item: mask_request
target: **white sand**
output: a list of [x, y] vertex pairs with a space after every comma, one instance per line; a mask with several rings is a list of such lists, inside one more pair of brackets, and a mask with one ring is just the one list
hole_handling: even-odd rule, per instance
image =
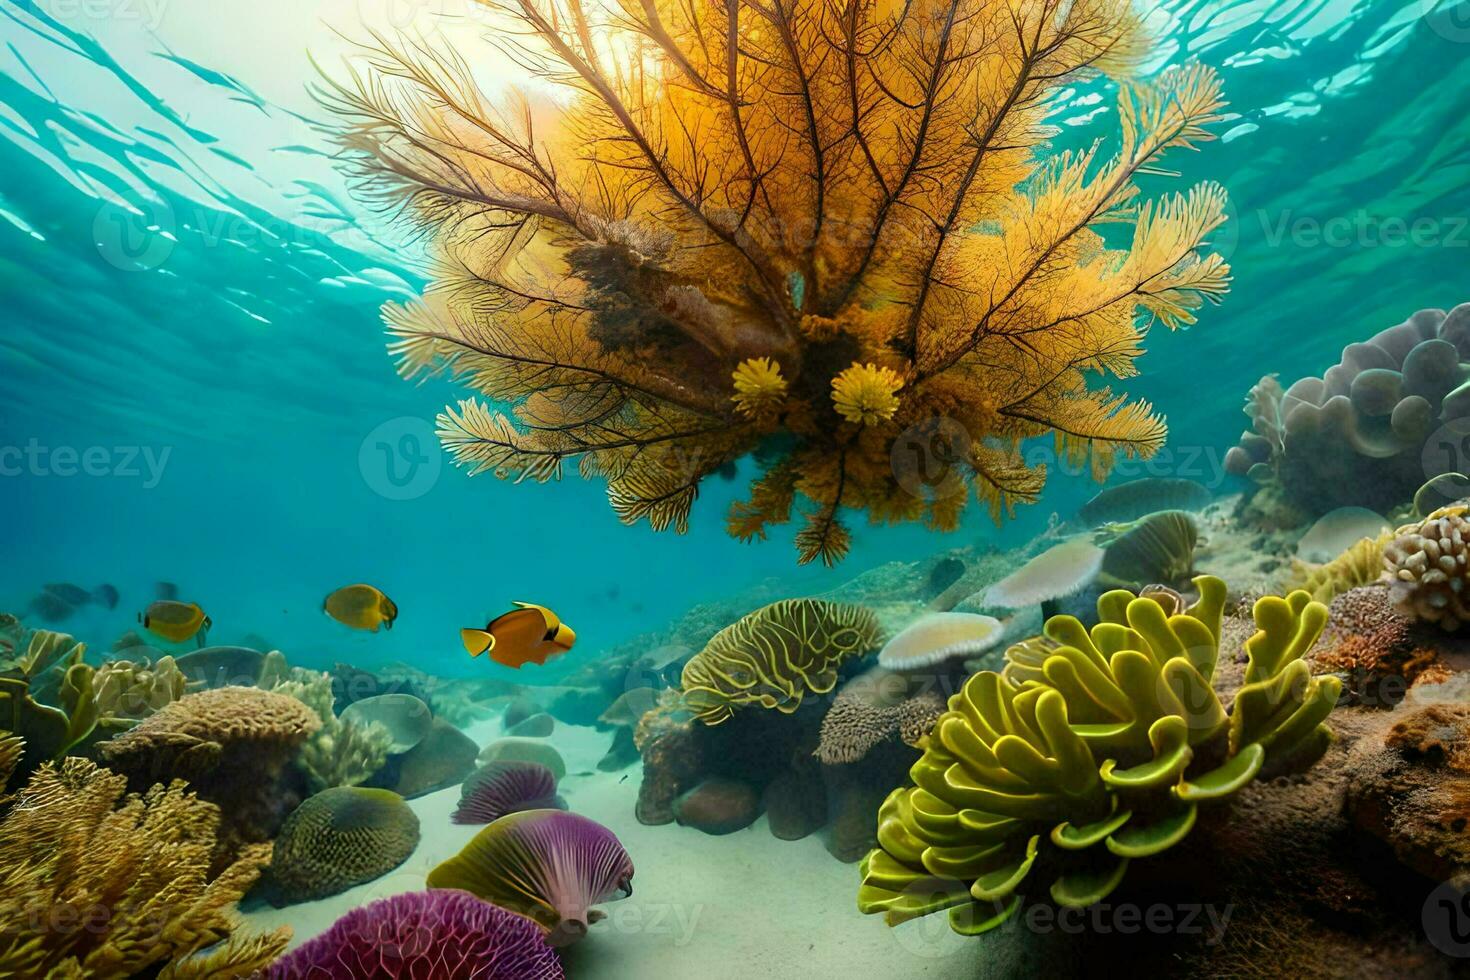
[[[830, 857], [817, 834], [797, 842], [780, 841], [769, 834], [764, 816], [748, 829], [718, 838], [676, 825], [645, 827], [633, 815], [642, 770], [637, 764], [614, 774], [594, 770], [612, 738], [607, 732], [560, 724], [549, 740], [566, 758], [569, 772], [559, 788], [572, 810], [601, 822], [619, 836], [636, 866], [633, 896], [603, 907], [609, 918], [593, 926], [587, 939], [562, 953], [569, 977], [591, 980], [732, 980], [738, 978], [877, 980], [914, 977], [967, 978], [1013, 975], [997, 959], [1002, 945], [954, 936], [940, 914], [890, 930], [878, 916], [863, 916], [856, 911], [857, 869]], [[390, 875], [328, 899], [276, 909], [266, 906], [245, 914], [251, 928], [293, 927], [294, 946], [324, 931], [349, 908], [397, 893], [422, 889], [428, 871], [458, 851], [480, 828], [450, 823], [460, 790], [455, 787], [410, 802], [421, 821], [422, 842], [407, 862]], [[483, 745], [501, 735], [498, 721], [477, 725], [468, 733]]]

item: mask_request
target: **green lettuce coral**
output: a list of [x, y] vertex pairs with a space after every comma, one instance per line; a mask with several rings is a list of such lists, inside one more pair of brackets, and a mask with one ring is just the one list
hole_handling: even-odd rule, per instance
[[1033, 870], [1050, 878], [1050, 898], [1061, 906], [1083, 907], [1101, 900], [1122, 882], [1130, 862], [1163, 852], [1190, 834], [1201, 808], [1226, 799], [1256, 778], [1303, 770], [1320, 758], [1333, 736], [1324, 723], [1341, 690], [1337, 678], [1311, 676], [1303, 657], [1326, 625], [1327, 609], [1303, 592], [1260, 598], [1253, 609], [1258, 632], [1245, 644], [1248, 661], [1244, 682], [1227, 712], [1213, 683], [1227, 586], [1216, 577], [1194, 579], [1200, 598], [1187, 610], [1169, 615], [1170, 602], [1117, 589], [1098, 598], [1099, 623], [1089, 631], [1074, 616], [1053, 616], [1044, 627], [1049, 646], [1034, 642], [1018, 653], [1005, 676], [987, 670], [971, 676], [929, 735], [924, 754], [909, 772], [915, 785], [893, 791], [879, 810], [878, 846], [863, 862], [858, 907], [864, 913], [884, 913], [890, 925], [948, 909], [953, 930], [971, 936], [997, 926], [1020, 908], [1019, 887]]

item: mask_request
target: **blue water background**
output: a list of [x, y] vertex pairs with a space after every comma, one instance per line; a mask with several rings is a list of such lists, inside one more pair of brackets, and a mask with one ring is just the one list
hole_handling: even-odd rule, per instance
[[[416, 290], [415, 248], [355, 206], [331, 164], [307, 86], [314, 77], [309, 52], [331, 67], [355, 21], [351, 3], [303, 4], [282, 22], [239, 0], [210, 5], [210, 17], [124, 0], [103, 20], [72, 5], [0, 1], [0, 446], [27, 455], [0, 478], [0, 609], [21, 609], [44, 582], [113, 583], [123, 592], [119, 610], [82, 609], [65, 627], [105, 648], [150, 598], [154, 580], [172, 580], [213, 615], [215, 643], [260, 638], [302, 663], [405, 661], [448, 676], [487, 670], [537, 684], [699, 603], [775, 576], [790, 594], [816, 593], [867, 567], [969, 543], [1017, 544], [1096, 491], [1085, 477], [1055, 471], [1043, 501], [1000, 530], [975, 506], [961, 531], [942, 536], [914, 527], [874, 529], [856, 522], [852, 557], [835, 571], [794, 566], [789, 532], [746, 546], [725, 537], [722, 515], [749, 477], [706, 484], [685, 537], [617, 524], [600, 483], [510, 484], [453, 470], [419, 435], [456, 391], [442, 381], [413, 386], [396, 378], [377, 316], [380, 303]], [[1320, 373], [1345, 345], [1422, 308], [1470, 300], [1470, 4], [1426, 1], [1175, 2], [1150, 8], [1162, 40], [1157, 64], [1196, 56], [1220, 69], [1234, 117], [1218, 128], [1226, 139], [1166, 161], [1189, 179], [1216, 178], [1230, 190], [1234, 220], [1216, 238], [1236, 269], [1233, 293], [1189, 332], [1155, 333], [1128, 392], [1150, 398], [1171, 420], [1171, 444], [1157, 463], [1120, 474], [1177, 473], [1219, 485], [1219, 459], [1241, 428], [1241, 397], [1263, 372]], [[549, 603], [579, 630], [581, 645], [560, 663], [515, 673], [466, 659], [456, 634], [516, 599]], [[351, 633], [320, 614], [325, 593], [353, 581], [374, 582], [395, 598], [403, 613], [391, 634]], [[1095, 82], [1065, 93], [1055, 115], [1065, 146], [1115, 134], [1109, 86]], [[1150, 192], [1180, 182], [1151, 177]]]

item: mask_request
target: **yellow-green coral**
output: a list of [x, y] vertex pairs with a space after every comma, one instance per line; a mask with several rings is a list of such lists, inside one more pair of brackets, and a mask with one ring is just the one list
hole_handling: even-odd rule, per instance
[[1185, 612], [1168, 616], [1161, 602], [1118, 589], [1098, 598], [1099, 624], [1089, 631], [1073, 616], [1055, 616], [1044, 627], [1053, 650], [1030, 644], [1004, 676], [988, 671], [975, 674], [952, 699], [910, 773], [915, 785], [893, 791], [879, 811], [878, 847], [863, 861], [858, 906], [865, 913], [885, 913], [890, 925], [946, 909], [954, 930], [971, 936], [995, 927], [1020, 907], [1019, 887], [1039, 860], [1054, 874], [1049, 895], [1059, 905], [1081, 907], [1102, 900], [1122, 881], [1130, 861], [1161, 853], [1188, 835], [1202, 807], [1231, 796], [1255, 777], [1306, 769], [1324, 753], [1332, 735], [1324, 723], [1342, 687], [1334, 677], [1312, 677], [1303, 657], [1325, 627], [1328, 609], [1303, 592], [1260, 598], [1253, 609], [1258, 632], [1246, 642], [1246, 678], [1227, 713], [1213, 685], [1226, 587], [1218, 578], [1202, 576], [1194, 580], [1201, 599]]
[[1379, 580], [1382, 574], [1383, 549], [1393, 538], [1393, 532], [1387, 532], [1376, 538], [1363, 538], [1326, 564], [1313, 566], [1298, 560], [1294, 562], [1289, 584], [1292, 589], [1307, 591], [1315, 601], [1326, 603], [1351, 589], [1371, 584]]
[[833, 403], [837, 413], [849, 422], [865, 425], [874, 425], [892, 418], [899, 406], [897, 394], [903, 383], [901, 376], [891, 369], [870, 364], [855, 363], [834, 378], [831, 385]]
[[867, 608], [812, 599], [782, 600], [755, 611], [717, 633], [701, 651], [684, 666], [681, 682], [685, 703], [705, 724], [716, 725], [731, 718], [737, 707], [754, 704], [788, 713], [795, 712], [807, 692], [828, 693], [836, 683], [838, 666], [849, 657], [875, 649], [882, 633], [876, 616]]
[[274, 692], [291, 696], [313, 710], [321, 721], [321, 727], [306, 740], [296, 758], [296, 765], [305, 773], [313, 792], [334, 787], [354, 786], [367, 780], [383, 767], [391, 750], [394, 738], [387, 728], [376, 722], [359, 723], [336, 717], [330, 674], [292, 668], [289, 680], [280, 681], [272, 688]]

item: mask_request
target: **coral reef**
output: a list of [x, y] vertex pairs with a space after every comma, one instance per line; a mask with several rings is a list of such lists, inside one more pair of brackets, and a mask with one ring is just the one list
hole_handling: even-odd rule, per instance
[[640, 719], [634, 731], [635, 746], [643, 758], [644, 765], [635, 814], [641, 824], [657, 826], [674, 822], [673, 804], [676, 798], [693, 785], [705, 767], [705, 754], [693, 714], [675, 691], [665, 691], [660, 697], [659, 704]]
[[358, 980], [412, 980], [431, 977], [435, 980], [564, 980], [565, 974], [556, 955], [533, 922], [462, 892], [437, 890], [396, 895], [351, 910], [324, 933], [277, 961], [266, 974], [266, 980], [330, 980], [341, 976]]
[[1003, 624], [995, 618], [973, 613], [939, 612], [929, 614], [913, 622], [885, 643], [877, 658], [879, 666], [890, 671], [933, 671], [950, 661], [971, 659], [979, 656], [996, 645], [1003, 636]]
[[236, 646], [212, 646], [180, 654], [175, 659], [176, 665], [186, 679], [189, 691], [196, 692], [201, 690], [235, 686], [243, 687], [256, 686], [267, 666], [267, 654], [258, 649]]
[[550, 736], [555, 728], [555, 720], [551, 715], [544, 712], [540, 712], [523, 719], [515, 725], [506, 729], [506, 735], [516, 737], [537, 737], [542, 738]]
[[388, 762], [371, 781], [373, 785], [391, 789], [409, 800], [460, 783], [475, 769], [479, 747], [472, 739], [442, 719], [434, 718], [426, 736], [406, 753], [390, 756]]
[[1351, 590], [1373, 584], [1381, 579], [1383, 572], [1383, 549], [1394, 536], [1390, 531], [1376, 538], [1362, 538], [1335, 558], [1317, 567], [1297, 561], [1287, 582], [1291, 589], [1306, 591], [1317, 601], [1326, 603]]
[[311, 792], [337, 787], [358, 785], [372, 778], [385, 764], [394, 743], [393, 735], [387, 728], [360, 715], [355, 718], [340, 718], [335, 714], [331, 674], [293, 669], [289, 679], [273, 684], [272, 691], [296, 698], [315, 712], [321, 724], [302, 746], [295, 763], [306, 775]]
[[[250, 975], [282, 953], [290, 937], [289, 929], [251, 937], [239, 933], [233, 907], [269, 861], [269, 846], [251, 846], [216, 876], [208, 875], [220, 811], [177, 785], [153, 787], [140, 796], [125, 796], [126, 779], [82, 759], [72, 758], [37, 770], [0, 822], [0, 976], [111, 980], [147, 975], [166, 980]], [[0, 759], [18, 760], [14, 750], [0, 753]], [[0, 778], [10, 773], [0, 764]]]
[[93, 691], [100, 718], [140, 720], [184, 695], [186, 682], [173, 657], [163, 656], [154, 662], [121, 660], [110, 661], [99, 666], [93, 678]]
[[403, 754], [413, 749], [431, 732], [433, 715], [427, 704], [417, 696], [401, 693], [388, 693], [355, 700], [342, 709], [339, 716], [344, 722], [357, 725], [377, 724], [388, 731], [391, 737], [390, 753]]
[[877, 667], [851, 679], [841, 689], [823, 718], [816, 756], [825, 765], [839, 765], [859, 762], [878, 745], [896, 740], [914, 747], [932, 728], [945, 709], [944, 699], [937, 693], [930, 690], [911, 695], [908, 680]]
[[1438, 511], [1420, 524], [1401, 527], [1383, 548], [1383, 566], [1394, 605], [1402, 615], [1437, 625], [1446, 632], [1455, 631], [1470, 620], [1470, 609], [1462, 594], [1467, 582], [1467, 554], [1470, 550], [1470, 521], [1465, 515], [1466, 506], [1458, 505]]
[[827, 694], [836, 684], [839, 668], [847, 659], [864, 654], [878, 645], [881, 633], [876, 617], [865, 608], [813, 599], [789, 599], [760, 608], [717, 633], [697, 656], [684, 665], [681, 684], [686, 702], [700, 720], [714, 726], [730, 719], [738, 707], [755, 704], [789, 714], [799, 708], [805, 693]]
[[98, 745], [98, 752], [109, 767], [127, 775], [130, 787], [138, 792], [157, 782], [183, 778], [200, 797], [220, 806], [223, 816], [217, 861], [226, 861], [243, 845], [271, 840], [297, 801], [288, 784], [288, 771], [300, 748], [322, 724], [316, 713], [293, 697], [252, 688], [228, 686], [194, 693], [167, 705], [130, 730]]
[[1470, 424], [1470, 390], [1463, 387], [1470, 374], [1469, 303], [1450, 310], [1421, 309], [1404, 322], [1344, 348], [1340, 361], [1319, 378], [1303, 378], [1284, 390], [1274, 376], [1265, 377], [1250, 391], [1245, 409], [1252, 425], [1225, 457], [1226, 471], [1278, 486], [1290, 503], [1314, 517], [1340, 506], [1359, 506], [1383, 513], [1409, 501], [1425, 480], [1427, 437], [1447, 424]]
[[318, 792], [301, 803], [284, 822], [274, 842], [270, 879], [281, 905], [324, 898], [385, 875], [408, 858], [419, 843], [419, 819], [399, 795], [386, 790], [355, 787], [335, 787]]
[[[1018, 8], [981, 0], [929, 7], [911, 17], [886, 5], [858, 7], [837, 31], [827, 5], [801, 0], [782, 8], [780, 30], [756, 31], [661, 1], [606, 10], [574, 0], [512, 6], [503, 40], [533, 73], [575, 80], [570, 99], [496, 112], [469, 72], [477, 57], [386, 43], [364, 72], [331, 87], [324, 99], [344, 122], [341, 159], [375, 202], [396, 203], [426, 233], [439, 275], [420, 299], [384, 308], [403, 377], [442, 373], [469, 380], [480, 393], [439, 416], [440, 439], [463, 467], [509, 479], [551, 481], [570, 463], [606, 482], [619, 519], [684, 531], [700, 482], [759, 446], [765, 470], [727, 519], [731, 534], [751, 540], [800, 514], [799, 561], [839, 561], [851, 544], [842, 509], [860, 510], [878, 522], [917, 521], [953, 530], [970, 494], [924, 495], [905, 478], [906, 431], [946, 418], [957, 424], [945, 456], [996, 518], [1040, 494], [1047, 473], [1020, 453], [1022, 440], [1050, 435], [1064, 459], [1102, 479], [1119, 456], [1152, 456], [1167, 432], [1149, 404], [1115, 393], [1094, 377], [1130, 378], [1149, 323], [1181, 328], [1228, 289], [1229, 265], [1203, 245], [1225, 218], [1225, 191], [1213, 183], [1143, 202], [1134, 176], [1155, 173], [1166, 150], [1199, 146], [1224, 107], [1214, 73], [1194, 63], [1136, 78], [1147, 43], [1141, 18], [1122, 0]], [[1103, 159], [1097, 147], [1042, 157], [1050, 95], [1077, 73], [1095, 70], [1118, 77], [1119, 153]], [[599, 49], [605, 38], [643, 39], [647, 71], [622, 72]], [[1132, 231], [1117, 238], [1098, 229], [1121, 221]]]
[[477, 764], [483, 767], [500, 762], [527, 762], [541, 765], [550, 770], [558, 783], [566, 774], [566, 764], [559, 752], [550, 743], [537, 739], [514, 737], [507, 737], [496, 740], [477, 752]]
[[760, 814], [760, 796], [752, 785], [739, 780], [722, 777], [715, 777], [702, 781], [674, 801], [673, 810], [675, 821], [682, 826], [688, 826], [710, 835], [725, 835], [749, 827]]
[[604, 916], [592, 906], [632, 893], [633, 864], [615, 834], [588, 818], [558, 810], [531, 810], [510, 814], [481, 830], [457, 856], [432, 869], [427, 879], [430, 888], [459, 888], [540, 923], [553, 946], [566, 945], [585, 937], [589, 926]]
[[1389, 522], [1377, 512], [1357, 507], [1340, 507], [1322, 516], [1302, 536], [1297, 545], [1296, 555], [1305, 562], [1316, 563], [1330, 562], [1364, 539], [1376, 540], [1392, 528]]
[[1036, 865], [1053, 877], [1049, 896], [1058, 905], [1082, 907], [1101, 900], [1120, 884], [1132, 861], [1156, 855], [1183, 840], [1194, 827], [1201, 807], [1229, 798], [1254, 779], [1307, 769], [1325, 752], [1332, 735], [1324, 723], [1341, 690], [1335, 678], [1311, 677], [1303, 658], [1324, 628], [1328, 610], [1303, 593], [1258, 599], [1253, 610], [1258, 632], [1248, 641], [1245, 679], [1227, 712], [1214, 685], [1226, 588], [1222, 581], [1204, 575], [1194, 580], [1200, 599], [1186, 611], [1169, 616], [1160, 601], [1119, 590], [1098, 598], [1098, 624], [1089, 631], [1073, 616], [1052, 617], [1044, 632], [1057, 648], [1041, 663], [1041, 677], [1016, 684], [988, 670], [972, 676], [936, 726], [911, 774], [916, 785], [894, 791], [879, 810], [878, 847], [864, 861], [859, 910], [885, 914], [890, 924], [948, 909], [954, 930], [971, 936], [991, 929], [1015, 913], [1023, 901], [1016, 890]]
[[1101, 582], [1136, 590], [1147, 584], [1184, 585], [1194, 574], [1194, 554], [1199, 541], [1198, 527], [1194, 518], [1185, 511], [1165, 511], [1148, 515], [1129, 524], [1105, 526], [1096, 533], [1094, 541], [1105, 549], [1099, 577]]
[[1353, 762], [1359, 777], [1348, 787], [1347, 812], [1358, 827], [1387, 843], [1400, 862], [1435, 881], [1453, 881], [1463, 890], [1470, 891], [1470, 839], [1465, 830], [1470, 821], [1470, 684], [1463, 673], [1441, 684], [1418, 684], [1390, 717], [1391, 724], [1380, 740], [1365, 739], [1354, 753]]
[[490, 762], [473, 773], [462, 784], [460, 801], [451, 818], [454, 824], [488, 824], [509, 813], [537, 809], [566, 808], [556, 791], [557, 778], [549, 768], [538, 763], [519, 761]]
[[821, 828], [827, 821], [825, 794], [819, 774], [793, 768], [777, 776], [766, 787], [761, 799], [761, 808], [765, 811], [772, 836], [778, 839], [791, 841], [803, 839]]
[[1079, 509], [1078, 519], [1088, 527], [1096, 528], [1106, 524], [1130, 523], [1151, 514], [1166, 511], [1200, 511], [1211, 503], [1211, 495], [1208, 489], [1196, 481], [1180, 478], [1145, 477], [1102, 490]]
[[1084, 535], [1066, 540], [1049, 548], [985, 590], [980, 600], [985, 605], [1013, 609], [1047, 604], [1076, 594], [1091, 584], [1100, 570], [1105, 554], [1088, 536]]
[[[18, 764], [6, 778], [18, 780], [35, 771], [44, 762], [58, 760], [90, 738], [100, 719], [94, 691], [95, 669], [81, 661], [87, 648], [68, 635], [39, 629], [24, 637], [18, 637], [9, 660], [11, 665], [0, 673], [0, 732], [9, 732], [24, 739], [24, 751]], [[20, 639], [25, 639], [25, 652], [17, 657], [14, 653]], [[41, 691], [49, 690], [51, 704], [42, 701]]]

